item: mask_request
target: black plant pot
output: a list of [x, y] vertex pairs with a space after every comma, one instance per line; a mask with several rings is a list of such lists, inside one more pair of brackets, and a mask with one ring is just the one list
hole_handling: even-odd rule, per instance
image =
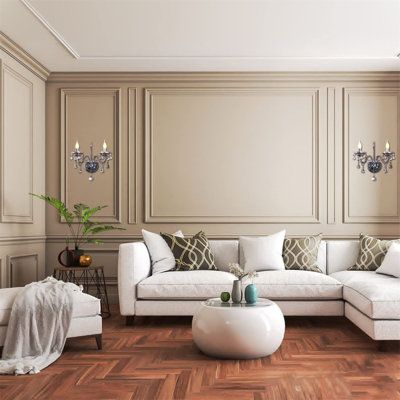
[[80, 257], [80, 256], [84, 254], [84, 251], [80, 249], [74, 249], [76, 250], [72, 250], [67, 256], [67, 261], [70, 265], [72, 267], [79, 267], [80, 265], [79, 261]]
[[71, 250], [67, 247], [59, 254], [58, 259], [59, 263], [65, 267], [78, 267], [80, 266], [79, 262], [80, 256], [84, 254], [84, 250], [78, 249]]

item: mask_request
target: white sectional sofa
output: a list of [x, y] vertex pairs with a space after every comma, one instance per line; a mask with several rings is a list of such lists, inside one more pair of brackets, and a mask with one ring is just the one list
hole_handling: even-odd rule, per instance
[[[359, 241], [321, 241], [318, 258], [318, 264], [323, 273], [287, 270], [283, 271], [262, 271], [254, 281], [260, 297], [269, 298], [277, 303], [286, 316], [345, 316], [372, 338], [376, 340], [400, 340], [400, 279], [371, 272], [346, 270], [355, 264], [359, 249]], [[211, 240], [210, 245], [215, 257], [215, 262], [219, 271], [172, 271], [151, 275], [151, 259], [146, 246], [143, 242], [121, 244], [119, 249], [118, 282], [120, 311], [122, 315], [127, 317], [127, 323], [131, 323], [134, 315], [192, 315], [202, 300], [219, 296], [222, 291], [231, 291], [234, 276], [228, 272], [228, 264], [233, 262], [238, 263], [240, 258], [238, 240]]]

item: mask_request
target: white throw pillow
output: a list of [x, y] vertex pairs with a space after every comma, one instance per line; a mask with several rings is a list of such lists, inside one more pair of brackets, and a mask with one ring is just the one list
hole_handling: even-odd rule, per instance
[[384, 258], [380, 267], [376, 271], [376, 273], [384, 274], [394, 276], [400, 279], [400, 243], [393, 242], [390, 246]]
[[245, 272], [248, 272], [254, 270], [258, 271], [269, 270], [285, 270], [282, 254], [283, 250], [283, 245], [286, 231], [284, 230], [270, 236], [254, 237], [239, 237], [239, 243], [242, 262], [242, 266]]
[[[166, 242], [160, 234], [155, 233], [142, 229], [142, 233], [144, 241], [148, 249], [150, 255], [152, 266], [152, 274], [154, 274], [169, 271], [175, 267], [175, 258], [170, 248]], [[177, 231], [172, 235], [180, 237], [185, 237], [181, 231]]]

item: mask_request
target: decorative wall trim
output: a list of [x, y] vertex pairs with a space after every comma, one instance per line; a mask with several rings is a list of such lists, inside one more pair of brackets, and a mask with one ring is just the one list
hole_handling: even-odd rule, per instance
[[4, 75], [3, 77], [4, 71], [4, 63], [0, 58], [0, 158], [0, 192], [1, 190], [0, 197], [0, 223], [2, 222], [3, 206], [3, 197], [4, 193], [3, 186], [3, 176], [4, 170], [3, 166], [4, 160], [4, 146], [3, 142], [4, 142], [3, 138], [4, 134]]
[[17, 244], [23, 243], [26, 244], [42, 243], [46, 241], [46, 236], [42, 235], [37, 235], [39, 236], [28, 236], [8, 237], [0, 237], [0, 245]]
[[121, 177], [120, 175], [121, 165], [121, 88], [66, 88], [60, 90], [61, 98], [61, 111], [60, 115], [61, 127], [61, 180], [61, 200], [68, 206], [66, 196], [68, 191], [67, 172], [67, 162], [69, 162], [69, 150], [66, 145], [67, 139], [67, 117], [68, 112], [67, 105], [67, 100], [69, 96], [77, 96], [81, 95], [90, 96], [97, 96], [103, 94], [114, 96], [114, 134], [113, 165], [112, 172], [114, 176], [113, 201], [113, 212], [111, 215], [96, 217], [95, 215], [92, 219], [99, 222], [106, 222], [121, 223]]
[[0, 257], [0, 288], [3, 288], [7, 286], [5, 286], [6, 278], [6, 271], [3, 264], [3, 259], [4, 258]]
[[21, 64], [28, 69], [42, 80], [46, 81], [50, 74], [50, 71], [46, 68], [39, 62], [2, 32], [0, 30], [0, 48]]
[[[189, 88], [170, 87], [166, 88], [145, 88], [145, 222], [150, 223], [154, 223], [158, 222], [165, 223], [225, 223], [229, 224], [236, 223], [284, 223], [288, 224], [297, 223], [320, 223], [319, 185], [318, 176], [319, 154], [318, 155], [319, 143], [319, 88], [304, 88], [300, 87], [282, 88], [231, 88], [205, 88], [201, 87], [197, 88]], [[313, 167], [312, 172], [312, 215], [301, 217], [289, 215], [273, 216], [220, 215], [222, 216], [208, 215], [193, 215], [179, 216], [175, 215], [165, 216], [155, 215], [153, 208], [154, 201], [153, 178], [154, 173], [153, 168], [153, 127], [154, 105], [153, 100], [154, 96], [190, 94], [217, 94], [231, 95], [238, 94], [255, 94], [266, 93], [291, 94], [295, 93], [304, 94], [310, 94], [312, 99], [312, 163]]]
[[79, 54], [73, 48], [59, 32], [54, 29], [51, 25], [27, 0], [20, 0], [22, 4], [24, 4], [29, 11], [35, 16], [45, 29], [47, 29], [53, 36], [64, 48], [71, 55], [76, 59], [80, 58]]
[[127, 157], [128, 161], [128, 224], [137, 224], [137, 149], [137, 88], [128, 88], [128, 127], [127, 131], [128, 143], [128, 153]]
[[[344, 176], [343, 183], [344, 202], [343, 219], [343, 223], [375, 223], [396, 224], [400, 223], [400, 184], [398, 184], [397, 199], [397, 214], [390, 216], [376, 216], [372, 215], [364, 216], [351, 216], [349, 212], [350, 206], [350, 191], [349, 176], [350, 168], [356, 167], [348, 164], [349, 157], [352, 150], [349, 144], [350, 103], [349, 98], [351, 94], [384, 95], [392, 95], [397, 97], [397, 104], [398, 108], [397, 115], [398, 144], [397, 153], [400, 148], [400, 87], [354, 87], [352, 88], [343, 88], [343, 163], [342, 168]], [[395, 162], [395, 168], [397, 168], [397, 172], [394, 169], [392, 173], [396, 173], [399, 178], [400, 174], [400, 164], [397, 159]]]
[[13, 287], [14, 283], [12, 279], [13, 273], [13, 260], [24, 258], [30, 258], [30, 257], [34, 258], [35, 264], [35, 276], [36, 274], [35, 280], [38, 281], [39, 279], [39, 264], [38, 260], [39, 256], [38, 253], [29, 253], [27, 254], [11, 255], [7, 256], [7, 287]]
[[25, 223], [33, 224], [33, 198], [27, 194], [29, 197], [29, 214], [25, 215], [7, 214], [5, 208], [5, 171], [7, 167], [4, 162], [6, 150], [4, 144], [4, 140], [6, 133], [4, 129], [4, 88], [5, 74], [7, 73], [29, 89], [30, 112], [29, 119], [30, 123], [29, 132], [29, 159], [23, 161], [29, 166], [20, 172], [29, 174], [29, 193], [33, 192], [33, 172], [34, 168], [33, 161], [33, 83], [4, 63], [1, 63], [1, 82], [0, 82], [2, 89], [1, 98], [1, 114], [0, 143], [1, 158], [0, 165], [0, 179], [1, 201], [0, 199], [1, 211], [0, 220], [4, 223]]
[[395, 71], [391, 72], [381, 72], [377, 71], [375, 72], [266, 72], [145, 72], [52, 72], [48, 79], [49, 82], [76, 83], [88, 83], [93, 82], [103, 84], [106, 82], [162, 82], [166, 81], [171, 83], [184, 82], [194, 83], [195, 82], [204, 82], [208, 83], [219, 82], [231, 82], [235, 83], [246, 82], [258, 82], [262, 83], [271, 82], [297, 82], [301, 81], [314, 82], [379, 82], [393, 82], [398, 83], [400, 80], [400, 72]]
[[[254, 59], [261, 60], [312, 60], [316, 61], [327, 60], [331, 61], [342, 60], [350, 60], [357, 59], [357, 56], [347, 57], [340, 56], [332, 57], [309, 57], [292, 55], [284, 56], [252, 56], [246, 55], [236, 56], [219, 56], [214, 54], [210, 55], [182, 56], [183, 55], [163, 56], [145, 55], [139, 56], [133, 55], [129, 56], [107, 55], [109, 56], [99, 55], [80, 55], [67, 41], [43, 16], [43, 15], [26, 0], [20, 0], [32, 13], [39, 21], [50, 33], [75, 59], [92, 60], [145, 60], [158, 60], [162, 59], [175, 60], [196, 60], [203, 59], [215, 60], [213, 59], [223, 60], [227, 59], [232, 60], [250, 60]], [[383, 59], [392, 60], [398, 59], [394, 56], [392, 57], [383, 57]], [[365, 58], [374, 59], [378, 59], [375, 57], [371, 56]]]
[[[142, 234], [129, 234], [131, 235], [105, 236], [98, 237], [106, 244], [115, 244], [116, 248], [106, 248], [105, 251], [118, 252], [118, 244], [143, 241]], [[220, 235], [207, 233], [207, 238], [211, 240], [238, 240], [239, 236], [252, 236], [256, 237], [261, 235], [258, 233], [251, 233], [244, 231], [239, 234], [224, 234]], [[323, 235], [323, 240], [359, 240], [359, 233], [351, 235], [349, 234], [336, 235], [332, 234]], [[65, 236], [59, 235], [49, 235], [47, 238], [46, 243], [53, 244], [59, 243], [61, 244], [65, 243]], [[370, 230], [369, 235], [382, 239], [398, 239], [398, 235], [388, 234], [383, 234], [378, 231], [374, 231]], [[287, 234], [286, 237], [291, 238], [299, 238], [304, 237], [304, 232], [301, 233]], [[198, 231], [184, 231], [186, 236], [190, 237], [196, 234]], [[101, 251], [100, 247], [99, 249], [95, 249], [92, 251]], [[88, 252], [93, 250], [92, 249], [87, 249]]]
[[336, 157], [336, 148], [335, 133], [336, 129], [335, 122], [336, 117], [335, 102], [336, 93], [334, 87], [328, 87], [327, 90], [327, 189], [328, 187], [327, 196], [327, 220], [328, 224], [334, 224], [336, 221], [336, 210], [335, 197], [336, 181], [335, 177]]

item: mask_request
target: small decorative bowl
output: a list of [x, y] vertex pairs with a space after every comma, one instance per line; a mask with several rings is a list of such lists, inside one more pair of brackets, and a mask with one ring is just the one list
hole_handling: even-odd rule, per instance
[[89, 255], [81, 255], [79, 259], [79, 262], [80, 266], [85, 267], [87, 267], [91, 265], [92, 261], [92, 257]]

